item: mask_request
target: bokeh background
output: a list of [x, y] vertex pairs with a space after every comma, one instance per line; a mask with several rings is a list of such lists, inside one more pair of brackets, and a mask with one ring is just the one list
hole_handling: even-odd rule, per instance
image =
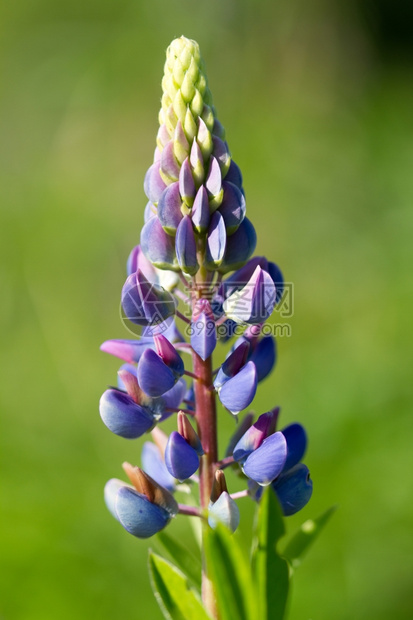
[[[1, 265], [1, 431], [2, 489], [0, 542], [0, 617], [5, 620], [157, 619], [162, 617], [150, 590], [146, 567], [148, 543], [130, 537], [107, 513], [101, 494], [107, 478], [121, 476], [122, 461], [139, 462], [140, 441], [128, 442], [110, 434], [99, 420], [97, 403], [106, 385], [114, 382], [118, 361], [98, 351], [100, 343], [109, 338], [129, 337], [119, 319], [119, 297], [127, 254], [138, 241], [145, 199], [141, 183], [153, 156], [164, 51], [172, 39], [183, 34], [200, 42], [220, 120], [224, 124], [232, 154], [243, 170], [249, 215], [259, 234], [258, 252], [278, 262], [294, 288], [294, 315], [290, 321], [292, 335], [278, 339], [279, 361], [274, 375], [264, 383], [254, 403], [257, 413], [282, 404], [284, 424], [297, 419], [306, 425], [311, 441], [306, 459], [314, 481], [314, 497], [303, 512], [287, 521], [289, 530], [335, 503], [338, 511], [296, 575], [289, 620], [407, 620], [413, 617], [413, 510], [412, 325], [413, 127], [413, 79], [412, 5], [390, 0], [291, 0], [287, 3], [268, 0], [59, 0], [22, 0], [2, 4], [1, 33]], [[246, 512], [240, 532], [247, 544], [252, 513], [244, 499]], [[187, 539], [187, 524], [182, 517], [170, 528]], [[224, 438], [233, 429], [230, 417], [221, 411]]]

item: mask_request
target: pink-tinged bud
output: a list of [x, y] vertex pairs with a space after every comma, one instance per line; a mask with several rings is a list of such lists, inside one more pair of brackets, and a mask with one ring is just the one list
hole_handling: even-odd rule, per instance
[[224, 472], [220, 469], [215, 471], [210, 499], [211, 503], [215, 503], [223, 492], [229, 493], [227, 486]]
[[166, 187], [166, 184], [162, 178], [160, 172], [160, 161], [157, 161], [149, 168], [146, 174], [144, 182], [144, 190], [146, 195], [151, 202], [155, 205], [157, 204], [162, 193]]
[[162, 177], [163, 177], [167, 184], [178, 180], [180, 167], [174, 153], [174, 144], [171, 139], [164, 148], [161, 154], [160, 163], [160, 173]]
[[161, 269], [165, 269], [177, 271], [178, 267], [176, 258], [174, 238], [169, 235], [165, 232], [159, 219], [156, 217], [149, 219], [143, 227], [141, 233], [141, 247], [143, 252], [149, 261], [155, 266]]
[[233, 453], [234, 460], [243, 464], [249, 455], [261, 445], [265, 439], [275, 431], [275, 427], [279, 411], [279, 407], [269, 412], [262, 414], [253, 425], [249, 427], [239, 440], [237, 444], [235, 445]]
[[163, 123], [159, 128], [157, 136], [157, 144], [160, 151], [162, 151], [167, 144], [170, 140], [170, 137], [166, 127]]
[[162, 334], [154, 334], [154, 340], [157, 353], [162, 360], [175, 375], [177, 378], [181, 377], [184, 371], [184, 364], [182, 359], [178, 353], [175, 348], [167, 338]]
[[198, 435], [192, 426], [186, 415], [181, 411], [179, 411], [177, 417], [178, 432], [197, 453], [199, 457], [205, 453]]
[[159, 199], [157, 215], [163, 228], [168, 235], [174, 236], [181, 220], [183, 216], [181, 211], [182, 201], [179, 189], [179, 183], [175, 182], [168, 186], [164, 191]]

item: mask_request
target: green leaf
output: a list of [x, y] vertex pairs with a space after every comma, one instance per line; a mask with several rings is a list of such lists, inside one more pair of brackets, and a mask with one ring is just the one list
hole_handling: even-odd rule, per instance
[[149, 569], [152, 587], [153, 591], [164, 616], [168, 620], [210, 620], [209, 616], [206, 612], [204, 608], [197, 592], [191, 588], [187, 577], [176, 567], [171, 563], [160, 556], [149, 551]]
[[202, 569], [201, 560], [193, 554], [179, 542], [164, 531], [164, 530], [157, 533], [157, 539], [175, 562], [178, 567], [182, 570], [200, 591], [201, 586], [201, 577]]
[[293, 568], [297, 568], [301, 564], [302, 558], [321, 532], [337, 508], [336, 506], [332, 506], [314, 520], [311, 519], [304, 522], [297, 532], [291, 538], [284, 549], [283, 556], [289, 561]]
[[276, 547], [279, 540], [285, 533], [284, 523], [280, 507], [275, 494], [270, 488], [266, 488], [264, 492], [258, 508], [258, 513], [253, 541], [252, 558], [253, 575], [257, 585], [258, 593], [258, 600], [260, 607], [260, 620], [282, 620], [285, 615], [289, 584], [289, 575], [288, 562], [278, 554]]
[[250, 563], [246, 557], [236, 537], [223, 524], [218, 524], [215, 529], [209, 529], [205, 538], [205, 550], [208, 573], [213, 584], [216, 597], [220, 620], [254, 620], [258, 618], [257, 611], [257, 600], [256, 591], [251, 572]]

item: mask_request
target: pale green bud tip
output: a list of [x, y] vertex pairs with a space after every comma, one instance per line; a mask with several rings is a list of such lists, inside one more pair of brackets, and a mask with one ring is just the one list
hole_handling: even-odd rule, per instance
[[162, 85], [163, 90], [162, 101], [162, 106], [159, 119], [161, 124], [165, 124], [171, 139], [179, 120], [190, 143], [196, 134], [198, 118], [203, 116], [208, 129], [212, 130], [214, 123], [214, 116], [211, 111], [212, 103], [212, 97], [208, 87], [204, 63], [201, 57], [199, 46], [197, 42], [183, 36], [172, 41], [167, 50]]

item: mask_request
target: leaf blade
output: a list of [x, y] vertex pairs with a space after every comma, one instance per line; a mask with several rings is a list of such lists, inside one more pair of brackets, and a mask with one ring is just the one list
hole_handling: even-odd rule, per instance
[[285, 616], [289, 587], [289, 571], [287, 561], [280, 556], [276, 548], [279, 540], [285, 534], [285, 528], [280, 506], [275, 495], [270, 488], [266, 488], [259, 505], [253, 542], [252, 563], [254, 578], [256, 582], [258, 591], [258, 600], [261, 607], [260, 616], [263, 620], [282, 620]]
[[201, 560], [192, 553], [178, 541], [163, 530], [157, 533], [157, 539], [165, 550], [167, 551], [178, 567], [193, 583], [200, 592], [202, 568]]
[[307, 552], [310, 546], [312, 545], [326, 525], [337, 508], [337, 506], [332, 506], [323, 513], [314, 519], [310, 519], [303, 523], [299, 529], [290, 539], [284, 548], [283, 555], [290, 563], [293, 568], [297, 568], [301, 565], [302, 558]]
[[149, 554], [149, 571], [152, 588], [158, 603], [165, 618], [169, 620], [211, 620], [204, 608], [198, 594], [190, 585], [187, 577], [175, 566], [169, 561], [150, 551]]
[[213, 584], [219, 612], [220, 620], [256, 620], [256, 591], [251, 572], [250, 565], [235, 535], [231, 534], [223, 525], [218, 524], [216, 528], [209, 530], [205, 539], [205, 550], [209, 574]]

